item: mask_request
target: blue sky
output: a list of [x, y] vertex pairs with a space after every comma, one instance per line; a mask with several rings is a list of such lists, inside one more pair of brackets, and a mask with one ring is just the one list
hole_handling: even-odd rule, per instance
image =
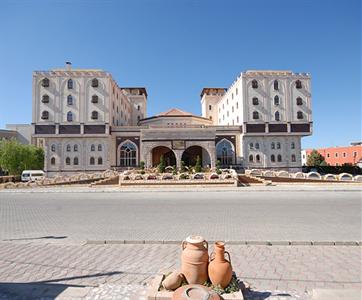
[[214, 1], [190, 0], [168, 1], [164, 0], [122, 1], [94, 0], [32, 1], [2, 0], [0, 12], [0, 128], [4, 128], [6, 123], [31, 123], [31, 89], [32, 71], [63, 67], [65, 61], [72, 61], [74, 68], [98, 68], [110, 71], [120, 86], [145, 86], [148, 91], [148, 116], [175, 107], [197, 114], [201, 113], [199, 93], [206, 86], [228, 87], [240, 72], [249, 69], [283, 69], [312, 73], [314, 135], [303, 139], [303, 147], [314, 147], [344, 145], [361, 139], [361, 0], [274, 0], [242, 1], [232, 0]]

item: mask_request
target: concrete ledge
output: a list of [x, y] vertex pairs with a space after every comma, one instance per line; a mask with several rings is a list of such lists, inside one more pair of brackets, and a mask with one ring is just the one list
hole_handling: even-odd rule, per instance
[[312, 294], [312, 300], [361, 300], [362, 298], [362, 290], [357, 288], [355, 289], [313, 289]]

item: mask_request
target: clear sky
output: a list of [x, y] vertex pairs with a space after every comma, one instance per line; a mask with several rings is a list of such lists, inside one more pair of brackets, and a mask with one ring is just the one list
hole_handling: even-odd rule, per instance
[[201, 114], [200, 93], [203, 87], [228, 87], [240, 72], [249, 69], [278, 69], [312, 73], [312, 83], [314, 134], [310, 137], [303, 138], [303, 147], [314, 147], [347, 145], [352, 141], [361, 140], [361, 0], [260, 0], [256, 1], [238, 0], [173, 0], [136, 0], [132, 1], [88, 0], [39, 1], [35, 0], [0, 0], [0, 129], [9, 123], [31, 123], [32, 71], [63, 67], [65, 61], [71, 61], [74, 68], [98, 68], [110, 71], [120, 86], [145, 86], [148, 92], [148, 116], [175, 107], [197, 114]]

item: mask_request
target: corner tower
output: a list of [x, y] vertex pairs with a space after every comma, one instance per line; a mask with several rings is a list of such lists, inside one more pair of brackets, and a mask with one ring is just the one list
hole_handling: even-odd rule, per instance
[[226, 90], [225, 88], [203, 88], [203, 89], [200, 96], [201, 96], [202, 117], [212, 120], [213, 124], [216, 125], [218, 124], [218, 104], [220, 100], [223, 96], [225, 94]]

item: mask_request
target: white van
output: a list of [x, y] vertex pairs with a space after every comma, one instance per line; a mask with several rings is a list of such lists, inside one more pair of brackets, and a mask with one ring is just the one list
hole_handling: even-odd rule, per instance
[[42, 170], [24, 170], [22, 173], [21, 177], [21, 181], [25, 182], [29, 181], [33, 181], [40, 180], [44, 178], [45, 174]]

